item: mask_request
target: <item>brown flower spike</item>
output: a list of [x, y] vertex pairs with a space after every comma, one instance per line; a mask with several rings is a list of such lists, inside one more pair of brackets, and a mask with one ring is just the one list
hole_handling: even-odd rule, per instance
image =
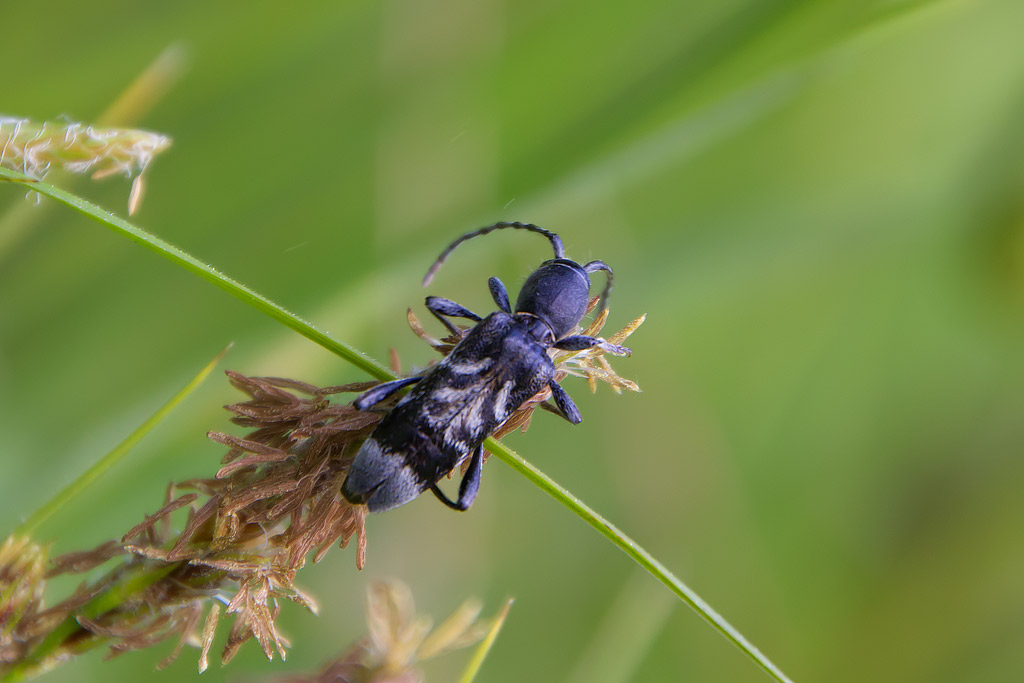
[[[168, 486], [163, 507], [129, 530], [118, 542], [111, 541], [91, 550], [57, 557], [48, 575], [89, 572], [117, 556], [128, 556], [99, 579], [81, 586], [72, 597], [46, 610], [42, 603], [44, 552], [26, 541], [10, 539], [0, 549], [0, 674], [30, 675], [50, 668], [80, 652], [105, 643], [113, 656], [175, 638], [178, 642], [161, 667], [173, 662], [186, 642], [201, 646], [200, 671], [205, 669], [220, 618], [234, 618], [220, 660], [228, 663], [247, 640], [255, 639], [267, 657], [285, 656], [288, 643], [274, 625], [283, 599], [316, 611], [315, 601], [294, 585], [295, 575], [311, 554], [315, 563], [336, 543], [344, 548], [355, 537], [357, 567], [365, 565], [365, 506], [348, 504], [339, 491], [358, 448], [383, 416], [380, 412], [359, 412], [348, 403], [331, 402], [339, 394], [365, 391], [378, 383], [374, 381], [321, 388], [295, 380], [269, 377], [254, 378], [228, 371], [230, 382], [250, 398], [228, 406], [234, 424], [250, 429], [244, 438], [211, 431], [210, 439], [229, 447], [214, 478], [191, 480]], [[640, 390], [635, 384], [618, 376], [596, 348], [579, 352], [552, 352], [560, 378], [570, 374], [586, 377], [594, 390], [599, 379], [616, 389]], [[547, 388], [521, 406], [494, 435], [527, 428], [534, 410], [551, 396]], [[410, 311], [408, 320], [415, 333], [444, 355], [460, 341], [457, 335], [439, 340], [429, 336]], [[642, 316], [608, 339], [618, 345], [643, 322]], [[605, 310], [584, 333], [597, 334], [608, 316]], [[171, 519], [184, 514], [180, 533]], [[400, 398], [396, 395], [380, 406], [385, 409]], [[391, 604], [403, 602], [391, 590]]]
[[431, 619], [417, 615], [411, 590], [400, 581], [376, 582], [367, 589], [367, 608], [368, 636], [347, 649], [343, 655], [315, 675], [294, 675], [279, 679], [280, 683], [420, 683], [425, 679], [417, 665], [424, 660], [469, 646], [481, 640], [494, 627], [495, 622], [504, 618], [504, 613], [495, 619], [480, 620], [481, 605], [475, 600], [467, 600], [441, 624], [432, 628]]
[[[234, 619], [220, 660], [227, 663], [247, 640], [256, 638], [266, 656], [285, 655], [287, 643], [275, 627], [280, 599], [296, 602], [315, 612], [315, 602], [292, 583], [311, 552], [318, 561], [335, 542], [344, 546], [357, 537], [357, 565], [361, 567], [365, 559], [364, 508], [349, 505], [338, 493], [351, 458], [380, 416], [329, 402], [330, 395], [367, 389], [373, 382], [322, 388], [287, 379], [245, 377], [229, 371], [231, 383], [250, 396], [247, 401], [229, 406], [235, 423], [252, 429], [244, 438], [213, 432], [209, 437], [229, 447], [223, 466], [214, 478], [187, 481], [168, 487], [164, 505], [126, 533], [119, 542], [109, 542], [91, 551], [74, 553], [57, 558], [49, 575], [87, 572], [126, 552], [128, 557], [96, 582], [83, 585], [75, 595], [50, 609], [41, 610], [41, 599], [32, 599], [41, 580], [36, 562], [26, 565], [27, 550], [12, 552], [20, 561], [5, 572], [22, 576], [11, 580], [25, 607], [18, 607], [17, 628], [5, 630], [0, 676], [16, 669], [19, 674], [39, 673], [98, 643], [109, 645], [111, 656], [177, 637], [177, 645], [161, 667], [173, 661], [185, 643], [200, 642], [202, 649], [200, 668], [204, 670], [221, 613]], [[171, 518], [176, 511], [184, 511], [183, 529], [176, 534]], [[48, 640], [56, 628], [68, 634], [55, 645]], [[97, 611], [93, 606], [113, 598], [116, 608]], [[195, 635], [206, 611], [201, 640]]]

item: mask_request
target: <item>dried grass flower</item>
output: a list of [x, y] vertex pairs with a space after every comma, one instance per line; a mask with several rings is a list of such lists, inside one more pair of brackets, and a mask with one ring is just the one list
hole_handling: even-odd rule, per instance
[[168, 136], [142, 130], [96, 127], [74, 122], [36, 122], [28, 119], [0, 116], [0, 166], [19, 171], [36, 179], [42, 179], [52, 166], [77, 174], [91, 173], [94, 179], [120, 174], [133, 179], [129, 200], [129, 213], [134, 213], [141, 201], [143, 189], [143, 174], [154, 157], [168, 148], [172, 142]]
[[[288, 644], [275, 625], [282, 601], [292, 601], [316, 612], [315, 601], [294, 584], [295, 575], [310, 555], [317, 562], [336, 543], [344, 547], [355, 538], [357, 566], [365, 562], [365, 507], [349, 505], [338, 493], [354, 454], [381, 416], [329, 401], [333, 394], [365, 390], [376, 382], [320, 388], [293, 380], [274, 378], [252, 378], [228, 371], [232, 384], [249, 395], [249, 400], [228, 406], [234, 423], [251, 429], [243, 438], [211, 431], [210, 438], [229, 447], [220, 470], [213, 478], [191, 480], [168, 486], [163, 506], [127, 532], [119, 541], [56, 558], [48, 575], [89, 572], [116, 556], [127, 555], [117, 566], [52, 608], [23, 615], [14, 637], [17, 653], [0, 662], [0, 675], [16, 667], [23, 673], [49, 669], [77, 652], [104, 642], [113, 656], [175, 638], [178, 643], [161, 666], [169, 665], [187, 642], [201, 645], [200, 669], [205, 670], [217, 625], [223, 616], [234, 618], [220, 661], [229, 662], [247, 640], [255, 639], [268, 658], [285, 655]], [[118, 598], [112, 607], [96, 613], [89, 606], [112, 595]], [[65, 637], [50, 643], [56, 624], [67, 624]], [[175, 513], [185, 515], [178, 532], [171, 520]]]
[[430, 618], [417, 615], [411, 591], [405, 584], [397, 581], [371, 583], [367, 596], [367, 610], [368, 636], [348, 649], [340, 658], [326, 666], [321, 672], [308, 676], [291, 676], [281, 679], [281, 683], [335, 683], [342, 681], [349, 683], [421, 683], [425, 678], [418, 666], [422, 661], [469, 646], [481, 640], [492, 628], [492, 619], [480, 620], [481, 604], [476, 600], [467, 600], [439, 625], [433, 628]]
[[[364, 391], [378, 384], [377, 380], [322, 388], [293, 379], [245, 376], [229, 370], [229, 381], [249, 399], [226, 406], [233, 423], [249, 430], [243, 437], [212, 431], [208, 436], [228, 449], [215, 476], [169, 485], [161, 508], [130, 529], [119, 541], [109, 541], [92, 550], [58, 556], [47, 575], [89, 573], [117, 556], [122, 560], [98, 579], [82, 584], [72, 597], [45, 610], [42, 603], [44, 552], [26, 541], [8, 540], [0, 551], [0, 675], [13, 671], [20, 675], [46, 670], [82, 651], [105, 643], [113, 656], [176, 638], [176, 645], [160, 667], [173, 661], [186, 643], [200, 646], [199, 671], [205, 671], [220, 620], [233, 618], [220, 660], [227, 664], [247, 641], [255, 639], [267, 658], [286, 657], [288, 642], [275, 626], [282, 602], [290, 600], [316, 613], [316, 601], [295, 585], [296, 574], [310, 557], [318, 562], [335, 543], [344, 548], [355, 538], [357, 567], [364, 567], [366, 506], [349, 504], [339, 493], [353, 459], [384, 413], [358, 411], [348, 402], [331, 401], [337, 395]], [[414, 681], [415, 662], [468, 642], [480, 608], [467, 604], [436, 630], [414, 615], [411, 594], [394, 583], [372, 588], [369, 603], [370, 639], [358, 649], [358, 663], [380, 673], [373, 681]], [[559, 379], [571, 374], [587, 377], [593, 389], [600, 380], [617, 389], [640, 390], [633, 382], [619, 377], [596, 348], [580, 352], [552, 351]], [[547, 388], [523, 404], [496, 433], [496, 437], [528, 426], [533, 412], [551, 397]], [[445, 355], [462, 337], [430, 338], [410, 311], [409, 320], [414, 332]], [[618, 345], [644, 321], [640, 317], [608, 340]], [[583, 332], [597, 335], [607, 319], [606, 310]], [[381, 405], [386, 408], [401, 398], [396, 394]]]
[[0, 547], [0, 666], [5, 662], [16, 661], [24, 653], [21, 644], [33, 637], [31, 632], [39, 614], [44, 608], [43, 598], [47, 554], [45, 550], [27, 538], [8, 537]]

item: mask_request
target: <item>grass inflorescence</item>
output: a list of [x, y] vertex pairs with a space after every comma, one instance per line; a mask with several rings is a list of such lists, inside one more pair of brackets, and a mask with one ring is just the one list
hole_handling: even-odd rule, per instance
[[[320, 388], [292, 380], [247, 377], [229, 371], [230, 382], [248, 395], [248, 400], [228, 406], [235, 423], [251, 429], [243, 438], [211, 431], [210, 438], [229, 447], [221, 468], [210, 478], [184, 481], [168, 487], [163, 506], [126, 532], [119, 541], [109, 541], [92, 550], [57, 557], [48, 575], [87, 573], [117, 556], [128, 556], [99, 579], [84, 585], [74, 596], [49, 609], [23, 617], [16, 641], [8, 649], [0, 668], [14, 678], [50, 668], [78, 652], [105, 643], [113, 654], [144, 648], [177, 636], [178, 645], [162, 665], [172, 662], [185, 642], [201, 643], [200, 669], [204, 669], [221, 613], [234, 618], [220, 661], [229, 662], [247, 640], [256, 639], [268, 658], [285, 655], [287, 642], [275, 626], [280, 600], [296, 602], [315, 612], [315, 602], [293, 583], [310, 552], [318, 561], [336, 541], [344, 547], [355, 536], [358, 540], [357, 565], [362, 566], [365, 557], [364, 508], [349, 505], [338, 493], [350, 460], [379, 417], [328, 400], [330, 395], [367, 388], [375, 382]], [[95, 608], [95, 600], [119, 593], [121, 598], [102, 611]], [[179, 531], [171, 521], [178, 509], [187, 511]], [[196, 633], [205, 612], [205, 622], [200, 635]], [[122, 590], [135, 581], [135, 591]]]
[[[280, 679], [280, 683], [418, 683], [425, 679], [419, 666], [422, 661], [467, 647], [483, 639], [488, 646], [506, 617], [511, 601], [507, 602], [496, 618], [480, 620], [481, 604], [475, 599], [466, 600], [443, 622], [434, 627], [429, 618], [417, 614], [411, 590], [398, 580], [372, 583], [367, 589], [367, 612], [368, 634], [317, 673], [308, 675], [291, 675]], [[476, 669], [476, 659], [486, 654], [486, 649], [480, 649], [462, 680], [470, 680]]]
[[[295, 585], [296, 574], [310, 557], [318, 562], [336, 542], [343, 547], [356, 538], [356, 565], [362, 569], [366, 558], [365, 506], [349, 504], [339, 492], [355, 453], [382, 417], [382, 412], [365, 412], [331, 398], [372, 388], [378, 380], [322, 388], [294, 379], [246, 376], [229, 370], [230, 383], [248, 396], [247, 400], [226, 406], [233, 423], [250, 431], [241, 437], [214, 430], [207, 436], [228, 448], [214, 477], [182, 481], [167, 488], [163, 506], [121, 536], [89, 551], [68, 553], [55, 559], [47, 576], [88, 573], [118, 556], [127, 557], [101, 578], [83, 586], [72, 597], [44, 611], [30, 596], [42, 596], [43, 577], [26, 541], [7, 541], [21, 563], [0, 575], [22, 577], [9, 582], [24, 603], [19, 621], [1, 650], [0, 669], [16, 677], [46, 670], [82, 651], [104, 644], [112, 656], [176, 638], [178, 643], [160, 666], [169, 665], [189, 641], [200, 645], [199, 669], [207, 669], [210, 650], [222, 615], [234, 619], [219, 659], [228, 663], [247, 640], [255, 639], [267, 657], [285, 656], [288, 642], [275, 626], [281, 600], [295, 602], [315, 613], [316, 601]], [[600, 362], [601, 351], [582, 353], [553, 352], [560, 379], [572, 371], [605, 381], [615, 387], [637, 388]], [[398, 643], [376, 649], [389, 654], [375, 670], [388, 675], [411, 671], [412, 662], [438, 649], [424, 632], [415, 646]], [[499, 430], [499, 435], [528, 427], [533, 412], [551, 396], [547, 388], [520, 407]], [[454, 335], [439, 341], [429, 337], [411, 315], [412, 330], [446, 356], [461, 338]], [[381, 589], [370, 597], [405, 614], [408, 610], [396, 589]], [[596, 334], [608, 317], [604, 311], [585, 332]], [[636, 320], [612, 339], [623, 340], [640, 324]], [[186, 514], [179, 532], [171, 518], [182, 509]], [[400, 680], [396, 678], [365, 678], [369, 681]], [[111, 595], [122, 597], [105, 608]], [[385, 643], [378, 627], [374, 640]], [[373, 660], [374, 650], [359, 651]]]
[[20, 172], [33, 178], [42, 179], [52, 166], [77, 174], [91, 173], [94, 179], [120, 174], [133, 179], [129, 200], [129, 214], [134, 213], [141, 201], [143, 189], [143, 173], [155, 156], [170, 147], [171, 140], [168, 136], [152, 132], [132, 129], [96, 127], [75, 122], [38, 122], [27, 119], [0, 115], [0, 166]]

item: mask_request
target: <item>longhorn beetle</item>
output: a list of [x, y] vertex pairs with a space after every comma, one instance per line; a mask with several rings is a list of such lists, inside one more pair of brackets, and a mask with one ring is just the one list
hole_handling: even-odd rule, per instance
[[[570, 334], [583, 319], [588, 305], [591, 273], [604, 270], [608, 276], [600, 301], [604, 309], [613, 283], [612, 268], [598, 259], [582, 265], [566, 258], [559, 235], [529, 223], [500, 222], [460, 236], [443, 251], [426, 274], [422, 285], [426, 286], [451, 252], [468, 239], [506, 228], [526, 230], [546, 236], [554, 251], [554, 259], [545, 261], [525, 280], [513, 313], [505, 286], [495, 276], [488, 279], [489, 290], [499, 310], [483, 318], [451, 300], [428, 295], [425, 306], [453, 335], [463, 334], [447, 318], [463, 318], [476, 322], [447, 357], [419, 375], [383, 383], [361, 394], [353, 404], [359, 410], [368, 410], [401, 389], [414, 384], [414, 388], [391, 409], [359, 449], [341, 489], [344, 496], [351, 504], [367, 504], [370, 512], [379, 512], [403, 505], [429, 488], [449, 508], [467, 510], [477, 495], [481, 479], [483, 441], [521, 405], [547, 386], [551, 391], [555, 412], [574, 425], [582, 420], [575, 403], [555, 380], [556, 369], [547, 352], [548, 348], [576, 351], [597, 347], [617, 355], [630, 355], [630, 350], [591, 336]], [[436, 483], [468, 457], [472, 458], [459, 486], [458, 500], [453, 503]]]

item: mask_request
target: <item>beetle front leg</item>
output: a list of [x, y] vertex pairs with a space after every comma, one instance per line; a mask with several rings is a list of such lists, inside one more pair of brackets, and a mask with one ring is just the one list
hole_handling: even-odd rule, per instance
[[582, 422], [582, 418], [577, 407], [572, 399], [556, 380], [552, 380], [548, 385], [551, 390], [554, 401], [557, 408], [557, 414], [573, 424], [578, 424]]
[[495, 302], [500, 310], [508, 314], [512, 314], [507, 291], [503, 283], [496, 277], [491, 277], [488, 281], [489, 290]]
[[465, 318], [479, 323], [483, 318], [453, 301], [440, 297], [432, 296], [428, 296], [425, 301], [425, 305], [432, 314], [440, 320], [445, 327], [454, 335], [461, 336], [462, 332], [449, 321], [447, 317]]
[[571, 335], [560, 340], [553, 345], [557, 349], [569, 351], [577, 351], [589, 349], [596, 346], [607, 353], [623, 356], [631, 356], [631, 351], [629, 348], [612, 344], [601, 338], [597, 338], [584, 335]]
[[475, 450], [466, 472], [462, 479], [459, 489], [459, 497], [457, 502], [453, 502], [441, 491], [436, 482], [429, 488], [439, 500], [450, 508], [459, 511], [465, 511], [472, 505], [478, 492], [481, 480], [483, 459], [483, 449], [482, 445]]
[[415, 383], [421, 380], [422, 376], [415, 376], [391, 381], [380, 384], [368, 390], [355, 399], [353, 406], [358, 410], [365, 411], [382, 401], [404, 387]]

